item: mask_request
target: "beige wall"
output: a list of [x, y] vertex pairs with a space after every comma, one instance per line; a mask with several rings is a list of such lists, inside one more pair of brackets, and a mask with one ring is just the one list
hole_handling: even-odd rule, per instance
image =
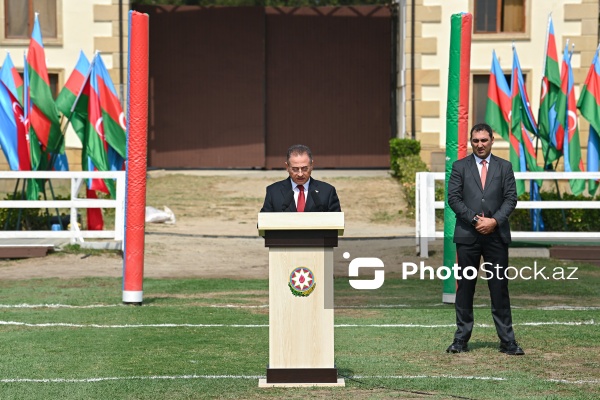
[[[492, 50], [495, 50], [504, 71], [509, 74], [512, 64], [512, 45], [514, 41], [523, 71], [528, 74], [527, 87], [534, 114], [538, 111], [540, 87], [542, 77], [548, 14], [552, 13], [559, 59], [567, 39], [576, 46], [572, 60], [577, 96], [581, 88], [598, 42], [598, 0], [526, 0], [526, 33], [516, 35], [473, 35], [471, 50], [471, 73], [487, 73], [491, 66]], [[416, 8], [415, 39], [415, 82], [416, 138], [422, 141], [422, 159], [435, 170], [444, 169], [445, 121], [447, 95], [451, 15], [460, 12], [473, 12], [473, 0], [414, 0]], [[406, 61], [407, 93], [410, 93], [410, 8], [412, 0], [407, 0], [407, 21], [405, 53]], [[580, 117], [581, 143], [586, 151], [588, 123]], [[410, 101], [407, 105], [407, 129], [410, 125]], [[498, 151], [507, 148], [507, 143], [497, 143]]]

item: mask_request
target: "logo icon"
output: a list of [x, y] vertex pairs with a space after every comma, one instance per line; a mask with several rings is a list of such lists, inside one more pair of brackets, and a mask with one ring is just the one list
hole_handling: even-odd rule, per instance
[[[383, 269], [384, 268], [384, 264], [382, 260], [378, 258], [355, 258], [349, 263], [348, 277], [359, 277], [359, 268], [376, 268], [374, 271], [374, 278], [369, 280], [365, 279], [361, 280], [357, 280], [353, 279], [349, 280], [350, 285], [355, 289], [360, 290], [374, 290], [380, 288], [384, 283], [385, 278], [384, 277], [385, 273]], [[350, 259], [350, 254], [346, 252], [342, 255], [346, 259]]]
[[291, 272], [289, 281], [288, 285], [293, 295], [297, 297], [307, 297], [314, 291], [316, 284], [313, 272], [309, 268], [305, 267], [297, 267]]

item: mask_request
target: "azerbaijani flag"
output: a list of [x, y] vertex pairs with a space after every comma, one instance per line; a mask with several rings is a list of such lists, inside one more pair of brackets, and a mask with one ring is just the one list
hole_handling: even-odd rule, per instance
[[83, 90], [91, 71], [90, 67], [90, 63], [82, 50], [75, 67], [64, 86], [57, 97], [56, 102], [57, 108], [68, 118], [80, 139], [84, 144], [83, 134], [87, 111], [82, 115], [74, 106], [76, 101], [82, 105], [82, 110], [87, 109], [87, 94], [81, 93]]
[[[31, 163], [31, 170], [35, 171], [39, 170], [42, 159], [43, 161], [41, 145], [35, 133], [30, 124], [31, 108], [29, 85], [29, 76], [27, 59], [25, 57], [24, 61], [23, 110], [23, 121]], [[27, 200], [37, 200], [41, 184], [43, 188], [43, 183], [35, 179], [27, 179]]]
[[[68, 119], [79, 138], [82, 144], [82, 158], [81, 162], [83, 170], [97, 170], [94, 165], [92, 160], [88, 155], [87, 130], [87, 126], [89, 122], [88, 115], [89, 91], [89, 79], [91, 72], [91, 65], [84, 53], [81, 50], [79, 57], [74, 69], [68, 79], [56, 100], [57, 107]], [[105, 193], [110, 193], [102, 179], [88, 179], [88, 191], [99, 190]], [[90, 197], [88, 192], [88, 198], [96, 198]], [[90, 213], [90, 209], [88, 209], [88, 214]], [[95, 226], [98, 224], [91, 224]]]
[[15, 171], [19, 171], [19, 156], [17, 148], [17, 124], [15, 120], [15, 116], [12, 108], [13, 105], [9, 89], [2, 83], [0, 86], [0, 146], [11, 170]]
[[[561, 95], [558, 101], [558, 120], [561, 124], [564, 133], [563, 138], [563, 146], [564, 168], [566, 172], [577, 172], [584, 171], [583, 161], [581, 155], [581, 151], [578, 126], [577, 113], [574, 89], [574, 79], [567, 47], [565, 47], [565, 51], [563, 55], [563, 65], [566, 69], [566, 85], [564, 81], [561, 87]], [[585, 187], [585, 180], [579, 179], [571, 179], [570, 184], [573, 194], [578, 195], [582, 193]]]
[[41, 143], [44, 151], [55, 153], [64, 153], [64, 143], [60, 126], [59, 113], [53, 98], [49, 81], [41, 32], [37, 13], [35, 13], [34, 25], [27, 55], [27, 61], [28, 67], [30, 112], [29, 116], [30, 128]]
[[[94, 167], [101, 171], [109, 171], [110, 167], [108, 154], [109, 144], [106, 139], [106, 127], [102, 110], [100, 92], [96, 67], [101, 60], [101, 58], [97, 53], [92, 63], [92, 69], [86, 89], [88, 94], [87, 122], [85, 128], [85, 138], [87, 146], [87, 153]], [[114, 197], [116, 193], [116, 189], [113, 180], [106, 180], [106, 185], [110, 194]]]
[[[595, 172], [599, 171], [599, 164], [600, 154], [599, 150], [600, 140], [599, 134], [600, 130], [600, 72], [599, 49], [597, 49], [586, 78], [577, 105], [582, 115], [590, 124], [587, 153], [587, 165], [588, 171]], [[598, 187], [598, 180], [588, 180], [588, 191], [590, 195], [594, 195]]]
[[511, 85], [512, 104], [511, 127], [516, 136], [520, 139], [520, 124], [522, 123], [528, 131], [537, 135], [538, 131], [537, 124], [534, 119], [529, 100], [524, 83], [522, 71], [516, 49], [513, 45], [513, 63]]
[[546, 53], [544, 64], [544, 75], [542, 79], [541, 86], [540, 106], [538, 114], [538, 135], [542, 143], [542, 149], [544, 157], [544, 162], [546, 165], [556, 160], [560, 157], [560, 153], [550, 142], [550, 135], [556, 119], [556, 103], [561, 84], [561, 79], [560, 75], [554, 30], [551, 16], [549, 16], [548, 23], [548, 27]]
[[[514, 134], [511, 129], [512, 95], [505, 77], [503, 73], [494, 50], [492, 60], [492, 64], [488, 89], [488, 98], [486, 108], [486, 123], [505, 140], [509, 143], [509, 159], [515, 172], [521, 172], [521, 156], [522, 152], [519, 139]], [[525, 190], [524, 183], [521, 179], [516, 181], [518, 195], [522, 194]]]
[[93, 74], [96, 78], [92, 82], [92, 87], [99, 97], [100, 106], [102, 115], [102, 121], [106, 142], [110, 145], [109, 154], [111, 169], [115, 170], [119, 170], [123, 169], [123, 161], [126, 157], [126, 119], [111, 78], [103, 62], [101, 57], [97, 54], [96, 61], [93, 66]]
[[9, 52], [7, 52], [4, 62], [0, 71], [0, 80], [4, 83], [21, 105], [23, 104], [23, 80], [15, 67]]
[[[29, 152], [29, 146], [27, 142], [27, 135], [25, 129], [22, 104], [23, 80], [15, 68], [9, 53], [7, 54], [1, 69], [0, 67], [0, 81], [3, 88], [1, 90], [3, 94], [2, 99], [2, 108], [6, 117], [2, 130], [6, 135], [10, 134], [15, 139], [16, 147], [14, 147], [17, 160], [17, 165], [13, 165], [9, 162], [11, 169], [24, 171], [31, 170], [31, 164]], [[4, 90], [8, 91], [5, 94]]]
[[[521, 124], [521, 142], [523, 150], [521, 154], [521, 159], [524, 159], [527, 170], [535, 172], [539, 172], [543, 171], [543, 167], [537, 166], [537, 156], [529, 133], [523, 124]], [[541, 181], [537, 183], [541, 186]]]
[[88, 123], [87, 112], [89, 92], [89, 86], [87, 84], [91, 70], [90, 63], [82, 50], [75, 67], [57, 98], [56, 103], [57, 107], [69, 121], [82, 144], [82, 169], [87, 170], [88, 161], [86, 131], [86, 124]]
[[[14, 109], [13, 97], [10, 91], [4, 83], [0, 83], [0, 145], [11, 170], [20, 170], [20, 165], [18, 147], [18, 132], [17, 125], [21, 123], [15, 116], [16, 111]], [[19, 108], [20, 107], [17, 101], [16, 104]]]
[[567, 121], [566, 120], [568, 113], [567, 100], [568, 102], [569, 80], [569, 69], [568, 40], [564, 49], [562, 62], [560, 91], [558, 92], [556, 106], [556, 119], [551, 131], [550, 132], [550, 139], [553, 146], [564, 154], [563, 148], [564, 144], [565, 131], [567, 127]]
[[[22, 107], [12, 93], [2, 81], [0, 84], [0, 138], [10, 135], [11, 141], [14, 140], [14, 146], [10, 150], [15, 152], [11, 156], [9, 163], [11, 170], [15, 170], [26, 171], [31, 170], [31, 164], [28, 144], [24, 121], [23, 111]], [[3, 150], [6, 154], [8, 148], [2, 143]], [[15, 165], [12, 164], [16, 161]]]
[[538, 128], [534, 118], [527, 92], [525, 86], [521, 67], [515, 47], [513, 45], [512, 98], [512, 119], [511, 124], [515, 137], [519, 139], [521, 145], [519, 154], [520, 160], [521, 170], [540, 171], [544, 170], [537, 165], [537, 156], [528, 133], [538, 134]]
[[509, 116], [511, 112], [511, 94], [503, 72], [497, 59], [495, 51], [493, 51], [491, 68], [488, 89], [488, 95], [485, 120], [487, 124], [505, 140], [509, 141]]

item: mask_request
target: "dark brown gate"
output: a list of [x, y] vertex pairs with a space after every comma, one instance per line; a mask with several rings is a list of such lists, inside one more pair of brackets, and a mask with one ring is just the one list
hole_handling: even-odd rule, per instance
[[243, 168], [264, 166], [264, 14], [263, 8], [207, 8], [192, 6], [158, 6], [154, 7], [138, 7], [140, 11], [150, 13], [150, 77], [148, 163], [151, 167], [171, 168], [238, 167]]
[[390, 10], [385, 7], [329, 7], [307, 8], [159, 6], [138, 6], [136, 10], [150, 14], [150, 89], [149, 166], [164, 168], [281, 168], [287, 146], [301, 142], [314, 149], [316, 166], [330, 168], [389, 167], [389, 140], [392, 130], [390, 123], [392, 85], [391, 34]]

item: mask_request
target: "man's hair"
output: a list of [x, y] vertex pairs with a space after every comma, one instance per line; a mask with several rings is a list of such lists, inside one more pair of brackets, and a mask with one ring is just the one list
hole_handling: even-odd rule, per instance
[[289, 162], [290, 157], [293, 155], [300, 155], [307, 154], [311, 163], [312, 163], [313, 159], [312, 157], [312, 153], [309, 147], [304, 145], [298, 144], [289, 147], [287, 153], [287, 161]]
[[470, 132], [470, 138], [472, 138], [472, 136], [473, 132], [484, 131], [488, 132], [491, 140], [493, 137], [493, 133], [492, 129], [488, 124], [482, 123], [478, 123], [473, 126]]

